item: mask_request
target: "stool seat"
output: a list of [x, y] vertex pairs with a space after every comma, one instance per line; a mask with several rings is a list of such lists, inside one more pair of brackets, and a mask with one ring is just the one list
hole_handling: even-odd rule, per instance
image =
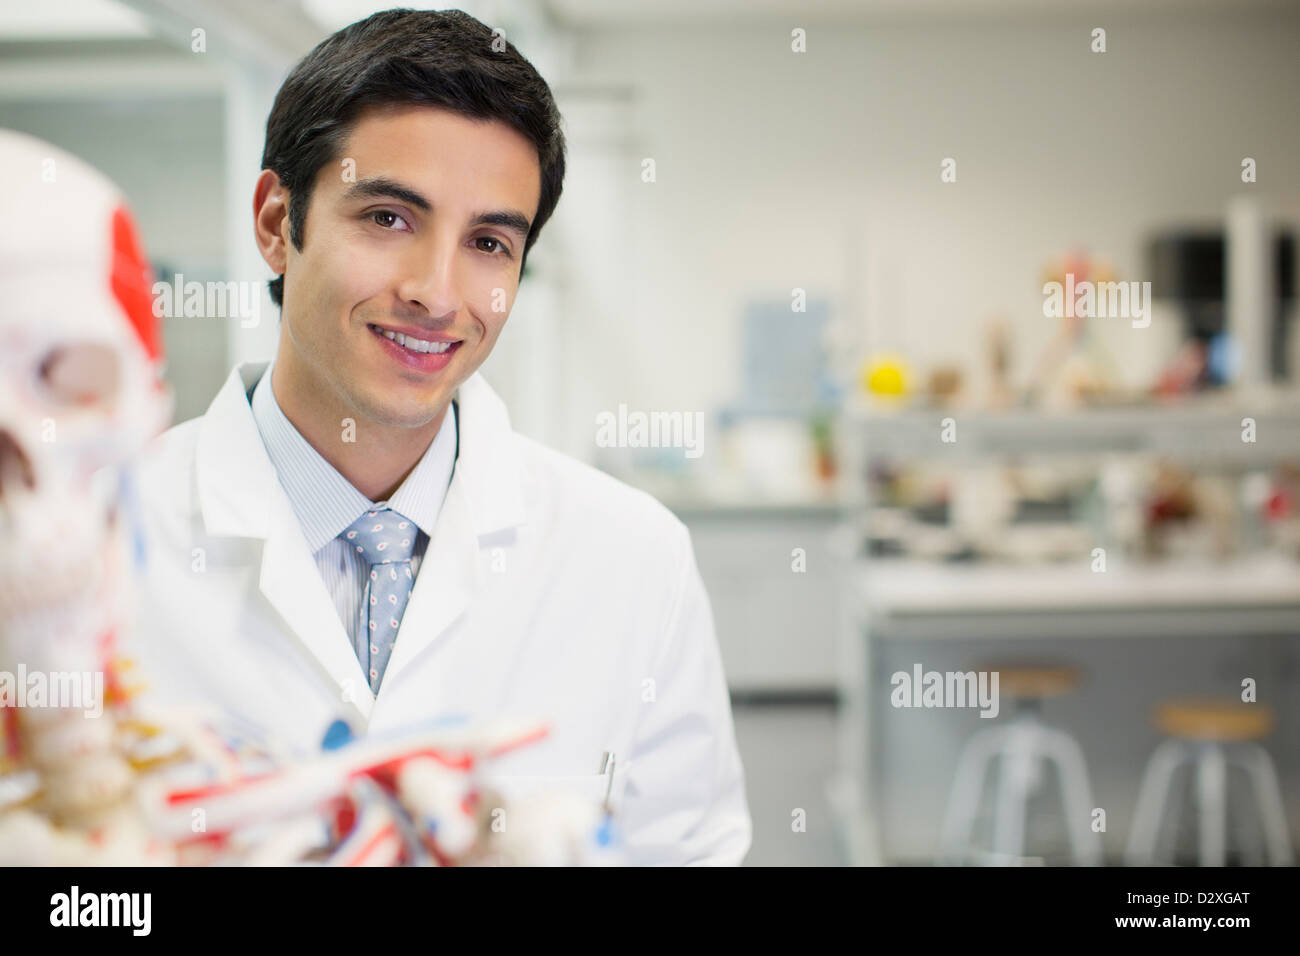
[[1078, 668], [1067, 666], [1036, 665], [1028, 666], [1021, 664], [999, 666], [995, 663], [982, 670], [995, 671], [999, 674], [999, 693], [1015, 698], [1040, 700], [1061, 696], [1072, 691], [1080, 681], [1080, 673]]
[[1267, 705], [1247, 704], [1232, 700], [1195, 699], [1167, 700], [1157, 707], [1153, 719], [1156, 726], [1168, 736], [1188, 740], [1226, 742], [1258, 740], [1266, 737], [1271, 733], [1274, 723], [1274, 713]]

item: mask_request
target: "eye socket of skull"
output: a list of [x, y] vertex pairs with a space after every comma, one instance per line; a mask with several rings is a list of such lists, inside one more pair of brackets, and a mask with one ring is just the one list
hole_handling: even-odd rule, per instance
[[4, 499], [7, 486], [12, 494], [14, 488], [22, 487], [30, 491], [35, 488], [35, 479], [31, 461], [17, 440], [8, 431], [0, 430], [0, 500]]
[[38, 371], [38, 387], [46, 399], [59, 406], [81, 408], [112, 405], [118, 393], [120, 374], [118, 355], [108, 346], [95, 343], [79, 343], [55, 347], [43, 358]]

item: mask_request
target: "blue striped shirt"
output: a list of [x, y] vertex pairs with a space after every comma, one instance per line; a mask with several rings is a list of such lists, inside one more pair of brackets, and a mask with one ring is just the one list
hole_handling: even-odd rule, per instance
[[387, 502], [373, 502], [360, 492], [309, 444], [279, 408], [271, 386], [271, 363], [255, 387], [250, 401], [254, 418], [274, 468], [353, 646], [357, 650], [361, 605], [369, 569], [363, 557], [338, 538], [364, 511], [387, 506], [413, 521], [419, 530], [413, 549], [412, 574], [416, 576], [451, 480], [458, 444], [457, 406], [453, 399], [442, 426], [421, 459]]

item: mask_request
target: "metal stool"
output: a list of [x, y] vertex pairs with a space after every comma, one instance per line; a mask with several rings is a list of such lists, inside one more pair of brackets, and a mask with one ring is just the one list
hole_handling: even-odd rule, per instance
[[[1244, 771], [1253, 791], [1267, 857], [1273, 865], [1292, 865], [1293, 858], [1278, 780], [1269, 754], [1255, 741], [1266, 737], [1272, 730], [1275, 715], [1267, 706], [1233, 701], [1178, 700], [1165, 702], [1155, 711], [1154, 722], [1169, 738], [1158, 745], [1148, 762], [1139, 793], [1126, 854], [1126, 863], [1140, 865], [1174, 861], [1158, 851], [1157, 844], [1174, 774], [1185, 765], [1195, 786], [1197, 810], [1197, 863], [1206, 866], [1224, 866], [1228, 849], [1228, 770], [1234, 766]], [[1175, 790], [1174, 823], [1182, 816], [1182, 789]]]
[[[975, 733], [964, 749], [957, 766], [941, 837], [941, 862], [949, 865], [967, 862], [973, 855], [977, 862], [999, 865], [1023, 863], [1027, 803], [1043, 781], [1045, 768], [1054, 765], [1058, 771], [1072, 861], [1086, 866], [1102, 863], [1101, 835], [1091, 830], [1092, 797], [1085, 762], [1080, 748], [1072, 735], [1043, 723], [1040, 714], [1042, 700], [1072, 691], [1080, 678], [1075, 667], [991, 667], [999, 673], [999, 694], [1015, 698], [1015, 714], [1005, 724]], [[981, 851], [970, 844], [990, 764], [995, 767], [994, 828], [991, 851]]]

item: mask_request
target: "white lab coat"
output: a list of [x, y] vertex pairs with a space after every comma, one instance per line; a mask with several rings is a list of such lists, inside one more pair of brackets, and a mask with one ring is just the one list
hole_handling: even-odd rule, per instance
[[262, 443], [245, 393], [267, 367], [260, 363], [236, 367], [204, 416], [174, 427], [156, 441], [138, 469], [148, 553], [132, 636], [126, 642], [159, 702], [209, 702], [300, 749], [315, 750], [327, 725], [341, 715], [360, 733], [392, 729], [451, 714], [475, 720], [512, 716], [545, 718], [553, 729], [543, 741], [511, 751], [493, 766], [498, 777], [604, 795], [607, 779], [598, 773], [602, 751], [615, 753], [613, 795], [628, 861], [637, 864], [739, 864], [751, 844], [751, 822], [711, 610], [685, 526], [653, 498], [513, 432], [503, 402], [477, 373], [459, 388], [460, 446], [454, 474], [410, 598], [378, 697], [371, 691]]

